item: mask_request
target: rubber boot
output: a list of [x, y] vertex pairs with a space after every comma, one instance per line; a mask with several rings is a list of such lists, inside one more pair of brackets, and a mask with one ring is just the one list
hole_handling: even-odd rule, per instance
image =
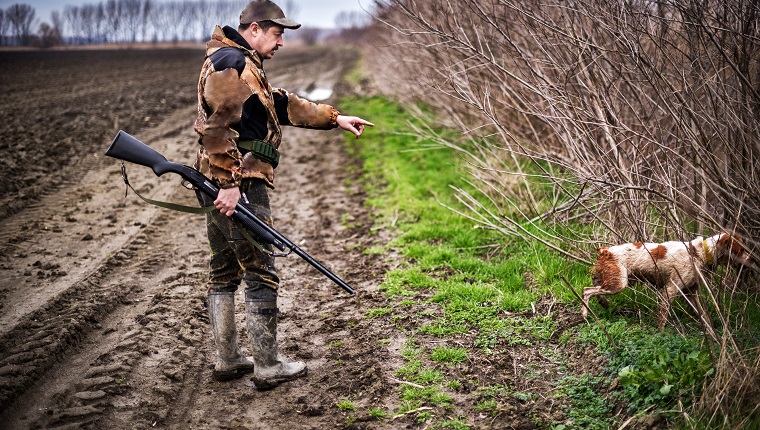
[[253, 380], [258, 390], [267, 389], [274, 387], [283, 382], [305, 375], [307, 370], [305, 363], [298, 361], [291, 362], [279, 357], [277, 343], [277, 317], [278, 309], [274, 301], [259, 301], [246, 299], [246, 311], [247, 327], [253, 355], [254, 367]]
[[233, 292], [209, 292], [208, 301], [209, 317], [217, 352], [217, 359], [213, 373], [213, 379], [220, 381], [224, 381], [238, 378], [254, 370], [254, 364], [252, 358], [243, 356], [238, 347], [238, 338], [235, 320], [235, 301]]

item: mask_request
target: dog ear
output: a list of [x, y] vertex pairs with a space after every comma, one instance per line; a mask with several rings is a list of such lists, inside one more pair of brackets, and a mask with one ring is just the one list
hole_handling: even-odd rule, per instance
[[742, 239], [738, 235], [734, 233], [734, 234], [729, 235], [730, 245], [730, 251], [733, 255], [738, 257], [742, 256], [746, 254], [744, 243]]
[[757, 263], [752, 257], [748, 251], [743, 240], [738, 234], [734, 233], [728, 234], [724, 232], [715, 247], [720, 246], [719, 252], [725, 259], [730, 260], [760, 272], [760, 268]]
[[712, 251], [713, 256], [716, 260], [720, 260], [724, 263], [731, 253], [732, 238], [729, 234], [725, 233], [721, 233], [713, 237], [716, 237]]

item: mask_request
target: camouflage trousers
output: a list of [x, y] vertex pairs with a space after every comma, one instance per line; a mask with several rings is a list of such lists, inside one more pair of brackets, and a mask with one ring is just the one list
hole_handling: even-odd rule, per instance
[[[207, 235], [210, 248], [209, 277], [207, 284], [208, 292], [236, 292], [242, 280], [245, 280], [245, 299], [262, 300], [276, 300], [279, 283], [274, 258], [258, 249], [245, 238], [237, 224], [230, 218], [216, 211], [206, 214]], [[244, 179], [240, 187], [242, 202], [248, 201], [247, 207], [259, 218], [272, 225], [271, 209], [267, 186], [262, 179]], [[213, 199], [196, 191], [201, 206], [213, 206]], [[273, 246], [265, 244], [264, 249], [271, 252]]]

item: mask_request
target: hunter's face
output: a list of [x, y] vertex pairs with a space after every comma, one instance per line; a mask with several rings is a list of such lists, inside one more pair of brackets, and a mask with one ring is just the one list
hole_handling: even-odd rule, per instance
[[249, 42], [252, 48], [264, 59], [271, 59], [276, 51], [278, 49], [284, 45], [283, 41], [284, 27], [275, 24], [266, 31], [262, 29], [254, 22], [247, 31], [249, 34]]

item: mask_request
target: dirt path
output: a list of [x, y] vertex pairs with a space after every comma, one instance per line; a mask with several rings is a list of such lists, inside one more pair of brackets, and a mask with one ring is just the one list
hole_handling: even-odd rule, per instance
[[[308, 376], [265, 392], [256, 391], [249, 378], [219, 384], [211, 379], [212, 347], [205, 304], [206, 244], [202, 217], [152, 207], [131, 194], [125, 199], [117, 161], [101, 156], [109, 140], [93, 138], [77, 160], [58, 160], [76, 173], [76, 178], [48, 186], [44, 192], [5, 194], [2, 201], [16, 201], [13, 211], [7, 211], [0, 236], [0, 418], [7, 429], [44, 428], [217, 428], [346, 428], [347, 420], [334, 404], [344, 398], [359, 404], [383, 405], [393, 392], [391, 350], [403, 340], [389, 338], [390, 329], [364, 322], [362, 315], [385, 300], [374, 291], [384, 272], [383, 265], [361, 252], [379, 238], [366, 234], [369, 223], [360, 190], [347, 185], [345, 167], [353, 162], [342, 152], [342, 133], [286, 129], [283, 157], [273, 198], [275, 227], [361, 292], [352, 298], [296, 256], [277, 260], [282, 274], [280, 344], [283, 353], [308, 362]], [[331, 50], [282, 56], [267, 67], [271, 82], [295, 91], [310, 91], [316, 88], [336, 88], [337, 79], [356, 58], [351, 51]], [[193, 104], [183, 103], [146, 122], [135, 135], [172, 160], [190, 164], [194, 156]], [[194, 205], [194, 194], [180, 187], [178, 176], [155, 177], [149, 169], [130, 164], [128, 171], [131, 183], [151, 197]], [[240, 339], [245, 339], [242, 300], [238, 300]], [[56, 173], [47, 175], [46, 184], [55, 183]], [[95, 135], [115, 134], [114, 128]]]

